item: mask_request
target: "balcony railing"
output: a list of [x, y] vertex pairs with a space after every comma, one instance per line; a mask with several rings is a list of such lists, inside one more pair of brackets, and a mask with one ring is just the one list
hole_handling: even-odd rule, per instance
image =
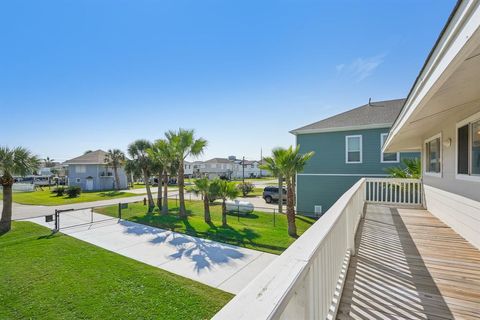
[[382, 203], [392, 205], [406, 205], [421, 206], [423, 203], [422, 181], [418, 179], [404, 179], [384, 178], [380, 179], [372, 178], [366, 178], [366, 201], [370, 203]]
[[368, 179], [362, 178], [338, 199], [333, 206], [280, 256], [265, 269], [244, 289], [227, 304], [213, 319], [218, 320], [243, 319], [323, 319], [335, 317], [351, 255], [354, 254], [355, 246], [354, 240], [356, 231], [364, 211], [365, 202], [405, 204], [421, 203], [422, 198], [420, 180], [380, 179]]

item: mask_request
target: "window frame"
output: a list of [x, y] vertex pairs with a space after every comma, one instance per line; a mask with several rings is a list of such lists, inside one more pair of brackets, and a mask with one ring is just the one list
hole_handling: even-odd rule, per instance
[[468, 148], [470, 153], [468, 159], [468, 171], [471, 172], [472, 158], [471, 147], [472, 149], [472, 128], [471, 124], [480, 121], [480, 112], [479, 112], [472, 115], [461, 121], [456, 123], [455, 130], [455, 178], [459, 180], [464, 180], [471, 181], [480, 182], [480, 175], [472, 175], [471, 173], [467, 174], [458, 173], [458, 129], [464, 126], [468, 125]]
[[[346, 135], [345, 138], [345, 163], [348, 164], [362, 164], [363, 162], [363, 136], [361, 135]], [[360, 154], [359, 161], [349, 161], [348, 158], [349, 149], [348, 151], [349, 142], [349, 138], [358, 138], [360, 139], [359, 144], [359, 150]]]
[[[427, 176], [438, 177], [442, 178], [443, 174], [443, 149], [442, 134], [441, 132], [437, 134], [425, 140], [424, 139], [423, 148], [423, 174]], [[439, 138], [439, 153], [440, 167], [440, 171], [438, 172], [431, 172], [427, 171], [427, 158], [428, 158], [426, 153], [427, 151], [427, 143], [428, 143]]]
[[382, 152], [383, 145], [385, 142], [386, 141], [382, 141], [384, 136], [387, 137], [389, 133], [381, 133], [380, 136], [380, 162], [383, 163], [399, 163], [400, 161], [400, 153], [398, 152], [386, 152], [389, 153], [395, 153], [396, 155], [396, 160], [392, 161], [385, 161], [384, 158], [384, 152]]
[[[86, 173], [87, 171], [87, 167], [86, 165], [78, 164], [76, 165], [75, 166], [75, 173]], [[81, 168], [82, 168], [82, 170], [78, 170]]]

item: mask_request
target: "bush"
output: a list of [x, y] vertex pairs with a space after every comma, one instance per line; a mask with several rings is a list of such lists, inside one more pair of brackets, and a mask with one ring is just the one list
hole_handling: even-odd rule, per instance
[[69, 186], [65, 191], [69, 198], [73, 198], [78, 197], [81, 193], [81, 188], [77, 186]]
[[66, 188], [62, 186], [58, 186], [60, 187], [57, 187], [51, 192], [57, 195], [55, 196], [63, 196], [65, 194]]
[[244, 182], [246, 183], [241, 183], [237, 185], [237, 189], [239, 189], [241, 193], [242, 193], [244, 197], [248, 195], [250, 193], [254, 191], [255, 187], [252, 183], [248, 182]]

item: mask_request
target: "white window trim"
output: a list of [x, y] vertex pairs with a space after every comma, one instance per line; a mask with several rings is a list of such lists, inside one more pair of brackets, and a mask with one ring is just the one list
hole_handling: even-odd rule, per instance
[[[455, 129], [455, 169], [454, 167], [455, 173], [455, 178], [459, 180], [472, 181], [476, 182], [480, 182], [480, 176], [476, 175], [464, 174], [459, 174], [458, 171], [458, 129], [473, 122], [480, 121], [480, 111], [479, 113], [474, 114], [463, 120], [457, 123]], [[472, 144], [471, 138], [468, 142], [469, 146], [469, 150], [471, 150]], [[469, 170], [471, 166], [471, 156], [468, 160], [469, 162]], [[469, 139], [470, 137], [470, 129], [469, 131]]]
[[[442, 138], [442, 134], [441, 132], [437, 134], [425, 140], [424, 139], [423, 148], [423, 159], [424, 157], [423, 164], [423, 171], [424, 175], [429, 176], [442, 178], [443, 174], [443, 147]], [[440, 150], [440, 156], [439, 154], [440, 164], [440, 172], [436, 173], [437, 172], [428, 172], [427, 169], [427, 161], [426, 148], [426, 144], [438, 138], [439, 138], [440, 140], [439, 146]]]
[[[87, 171], [87, 169], [86, 165], [76, 165], [75, 168], [75, 173], [86, 173]], [[82, 170], [79, 170], [79, 168], [82, 168]]]
[[[396, 160], [392, 161], [385, 161], [384, 158], [384, 152], [382, 152], [383, 144], [382, 138], [383, 136], [388, 137], [388, 133], [381, 133], [380, 136], [380, 162], [383, 163], [399, 163], [400, 161], [400, 153], [398, 152], [396, 152]], [[389, 153], [391, 152], [386, 152]], [[385, 140], [386, 142], [386, 139]]]
[[[345, 163], [348, 164], [362, 164], [363, 162], [363, 139], [362, 135], [349, 135], [345, 136]], [[360, 138], [360, 161], [348, 161], [348, 139], [351, 138]]]

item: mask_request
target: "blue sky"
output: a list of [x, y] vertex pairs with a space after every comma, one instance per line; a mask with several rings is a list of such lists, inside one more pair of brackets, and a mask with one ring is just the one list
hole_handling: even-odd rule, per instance
[[126, 148], [131, 141], [139, 138], [154, 139], [162, 137], [164, 131], [181, 127], [193, 129], [210, 142], [204, 158], [233, 155], [259, 159], [261, 147], [267, 155], [273, 147], [294, 144], [294, 137], [287, 131], [366, 103], [369, 97], [376, 100], [400, 98], [406, 96], [456, 1], [424, 0], [354, 1], [264, 0], [122, 1], [118, 0], [48, 1], [0, 1], [0, 145], [25, 146], [42, 157], [48, 156], [61, 161], [81, 154], [88, 149]]

